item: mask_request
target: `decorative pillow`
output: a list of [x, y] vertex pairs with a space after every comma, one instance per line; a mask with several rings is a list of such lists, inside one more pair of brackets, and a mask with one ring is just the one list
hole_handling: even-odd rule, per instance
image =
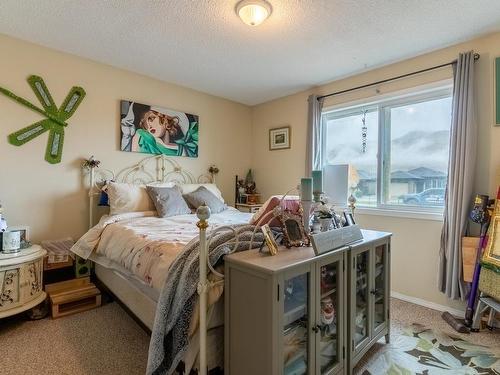
[[177, 187], [171, 187], [151, 186], [147, 185], [146, 189], [155, 206], [159, 216], [164, 218], [179, 215], [188, 214], [192, 213], [186, 202], [183, 198], [179, 188]]
[[154, 211], [155, 207], [146, 190], [146, 186], [124, 183], [109, 182], [107, 193], [109, 197], [110, 213], [112, 215], [129, 212], [144, 211]]
[[191, 207], [195, 209], [204, 204], [206, 204], [210, 209], [212, 213], [218, 213], [226, 209], [226, 205], [214, 194], [210, 191], [204, 186], [199, 186], [196, 190], [187, 194], [183, 195], [184, 198], [189, 205]]
[[221, 192], [216, 185], [217, 184], [209, 183], [205, 183], [201, 184], [182, 184], [178, 185], [181, 189], [182, 194], [185, 195], [195, 191], [196, 190], [201, 186], [205, 187], [205, 188], [213, 194], [223, 203], [225, 203]]
[[[277, 218], [273, 218], [271, 214], [266, 217], [264, 217], [268, 212], [272, 211], [275, 207], [279, 205], [283, 195], [277, 195], [275, 196], [271, 196], [253, 216], [250, 221], [250, 224], [261, 225], [268, 224], [272, 227], [280, 226], [280, 222]], [[298, 213], [300, 205], [300, 198], [297, 196], [286, 196], [283, 200], [281, 204], [283, 208], [288, 210], [294, 213]]]

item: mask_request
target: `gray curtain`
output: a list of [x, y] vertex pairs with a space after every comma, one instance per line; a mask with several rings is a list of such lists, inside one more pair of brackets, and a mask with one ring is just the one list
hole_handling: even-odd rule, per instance
[[465, 299], [466, 293], [466, 286], [462, 278], [462, 266], [461, 239], [465, 232], [470, 208], [471, 210], [476, 153], [477, 127], [474, 116], [474, 55], [472, 51], [460, 54], [454, 67], [454, 83], [452, 107], [452, 118], [450, 143], [447, 189], [445, 202], [444, 221], [441, 237], [441, 244], [439, 258], [439, 288], [449, 299]]
[[318, 100], [318, 96], [313, 94], [308, 97], [308, 120], [306, 152], [305, 176], [310, 176], [312, 170], [321, 169], [322, 167], [321, 155], [322, 138], [321, 119], [321, 115], [323, 104], [323, 99]]

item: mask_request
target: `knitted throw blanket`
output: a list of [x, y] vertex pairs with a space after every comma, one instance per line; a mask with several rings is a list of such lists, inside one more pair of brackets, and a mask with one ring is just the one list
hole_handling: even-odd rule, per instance
[[[189, 340], [188, 333], [195, 305], [198, 299], [197, 288], [199, 280], [199, 238], [197, 237], [188, 243], [171, 265], [168, 271], [168, 275], [159, 297], [149, 349], [147, 375], [169, 375], [173, 373], [187, 350]], [[232, 230], [225, 230], [217, 233], [211, 240], [208, 251], [210, 264], [213, 266], [234, 248], [235, 234]], [[236, 251], [249, 250], [250, 242], [255, 226], [249, 225], [233, 226], [236, 231], [239, 241]], [[263, 240], [263, 233], [259, 231], [254, 235], [253, 247], [259, 247]]]

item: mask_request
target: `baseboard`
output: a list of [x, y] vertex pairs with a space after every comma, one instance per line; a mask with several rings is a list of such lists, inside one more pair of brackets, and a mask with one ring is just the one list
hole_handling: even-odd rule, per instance
[[451, 314], [457, 317], [464, 317], [465, 312], [461, 310], [451, 308], [447, 306], [428, 301], [416, 297], [408, 296], [391, 290], [391, 297], [408, 302], [435, 310], [443, 312], [443, 311], [447, 311]]

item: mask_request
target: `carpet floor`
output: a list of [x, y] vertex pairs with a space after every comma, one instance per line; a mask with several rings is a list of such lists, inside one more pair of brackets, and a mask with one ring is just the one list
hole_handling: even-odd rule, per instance
[[[397, 339], [407, 335], [409, 328], [416, 324], [427, 328], [436, 332], [441, 332], [445, 334], [465, 340], [473, 344], [485, 346], [494, 349], [498, 353], [500, 350], [500, 330], [497, 329], [492, 331], [487, 330], [483, 330], [477, 333], [465, 334], [456, 333], [441, 317], [441, 312], [396, 299], [391, 297], [391, 343], [397, 345]], [[354, 372], [356, 374], [369, 374], [375, 362], [388, 349], [383, 338], [370, 349], [358, 364]], [[450, 372], [443, 371], [437, 373], [442, 374], [474, 374], [474, 372], [456, 372], [452, 369]], [[414, 372], [399, 372], [391, 372], [391, 374], [411, 374]], [[429, 374], [436, 374], [436, 372], [429, 372]], [[486, 374], [491, 372], [484, 372]]]
[[[5, 375], [17, 374], [76, 375], [104, 374], [108, 375], [123, 374], [132, 375], [145, 373], [149, 337], [125, 311], [116, 303], [109, 303], [97, 309], [55, 320], [47, 319], [36, 321], [28, 321], [8, 318], [0, 321], [0, 341], [2, 345], [2, 356], [1, 373]], [[473, 343], [500, 348], [500, 335], [498, 331], [485, 331], [468, 335], [456, 334], [441, 318], [439, 312], [395, 299], [391, 299], [391, 338], [404, 333], [404, 329], [416, 322], [434, 330], [441, 330], [460, 337]], [[361, 361], [356, 369], [355, 373], [362, 374], [379, 358], [385, 347], [382, 341], [374, 346]]]
[[2, 360], [0, 372], [3, 375], [41, 375], [70, 375], [123, 374], [132, 375], [145, 373], [149, 336], [117, 303], [110, 303], [96, 309], [54, 320], [48, 318], [36, 321], [9, 320], [5, 323], [0, 320], [0, 343], [2, 343]]

